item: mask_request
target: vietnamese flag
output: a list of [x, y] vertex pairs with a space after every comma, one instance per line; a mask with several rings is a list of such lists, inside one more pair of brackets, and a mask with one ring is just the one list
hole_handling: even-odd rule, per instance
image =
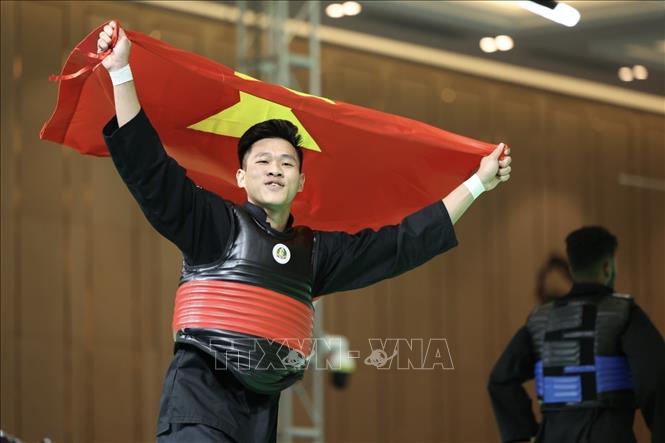
[[[367, 227], [375, 228], [399, 222], [403, 217], [442, 198], [466, 179], [478, 167], [480, 159], [492, 151], [493, 145], [458, 135], [409, 119], [302, 93], [256, 80], [203, 57], [173, 47], [138, 32], [125, 31], [132, 43], [130, 61], [140, 102], [156, 129], [169, 154], [188, 170], [188, 176], [199, 185], [237, 203], [245, 201], [245, 192], [236, 186], [235, 173], [238, 167], [237, 140], [246, 129], [260, 121], [273, 118], [289, 119], [300, 128], [305, 148], [303, 170], [307, 178], [304, 191], [296, 197], [292, 209], [297, 224], [309, 226], [313, 229], [355, 231]], [[66, 61], [61, 74], [81, 73], [60, 81], [56, 110], [41, 130], [40, 138], [68, 146], [84, 154], [108, 156], [101, 129], [114, 114], [113, 90], [109, 75], [100, 63], [85, 54], [95, 52], [101, 26], [79, 43]]]

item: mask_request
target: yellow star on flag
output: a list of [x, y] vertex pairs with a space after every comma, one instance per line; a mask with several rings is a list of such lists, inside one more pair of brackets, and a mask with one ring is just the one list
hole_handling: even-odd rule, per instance
[[303, 147], [312, 151], [321, 152], [320, 147], [304, 126], [293, 113], [291, 109], [287, 107], [239, 90], [240, 98], [239, 102], [228, 108], [188, 127], [195, 130], [240, 138], [245, 131], [255, 124], [270, 119], [283, 119], [291, 121], [297, 128], [302, 137]]

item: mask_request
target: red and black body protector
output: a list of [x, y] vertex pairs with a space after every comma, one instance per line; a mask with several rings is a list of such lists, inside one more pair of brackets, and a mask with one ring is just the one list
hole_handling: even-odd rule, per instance
[[220, 370], [230, 370], [242, 384], [254, 391], [266, 394], [278, 393], [303, 377], [306, 360], [312, 349], [312, 334], [314, 311], [312, 302], [314, 233], [307, 227], [296, 227], [285, 233], [274, 231], [256, 221], [244, 208], [233, 205], [234, 224], [232, 237], [222, 257], [217, 261], [208, 265], [192, 266], [184, 263], [179, 287], [177, 291], [172, 325], [176, 342], [191, 344], [215, 357]]

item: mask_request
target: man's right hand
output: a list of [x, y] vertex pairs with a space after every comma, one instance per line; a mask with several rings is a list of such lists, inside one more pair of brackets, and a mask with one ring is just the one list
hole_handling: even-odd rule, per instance
[[[493, 190], [499, 183], [506, 182], [510, 179], [512, 157], [510, 157], [510, 148], [503, 143], [499, 143], [493, 152], [481, 159], [479, 168], [476, 173], [482, 182], [486, 191]], [[502, 154], [505, 155], [503, 159], [499, 160]]]
[[[114, 98], [118, 127], [122, 127], [139, 113], [141, 108], [133, 81], [133, 76], [126, 81], [113, 85]], [[128, 65], [131, 43], [127, 37], [123, 29], [119, 27], [117, 41], [112, 50], [102, 61], [103, 66], [110, 72], [116, 71]], [[100, 33], [97, 45], [97, 53], [105, 52], [110, 47], [113, 33], [118, 25], [115, 21], [110, 21], [103, 29]]]
[[[118, 34], [118, 39], [110, 54], [102, 61], [102, 65], [109, 71], [114, 71], [125, 66], [129, 63], [129, 58], [131, 43], [122, 28], [120, 28]], [[101, 33], [100, 32], [97, 44], [97, 53], [103, 52], [107, 50], [111, 44], [113, 32], [118, 24], [114, 21], [110, 21], [109, 24], [105, 25]]]

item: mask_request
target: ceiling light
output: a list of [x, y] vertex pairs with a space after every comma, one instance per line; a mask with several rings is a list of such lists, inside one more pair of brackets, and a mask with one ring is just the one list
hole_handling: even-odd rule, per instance
[[514, 43], [513, 40], [510, 36], [504, 35], [500, 35], [496, 37], [495, 36], [494, 42], [495, 41], [496, 48], [501, 51], [506, 51], [510, 50], [514, 47]]
[[332, 18], [340, 18], [344, 16], [345, 14], [344, 8], [342, 4], [338, 3], [332, 3], [327, 6], [325, 10], [327, 15]]
[[348, 16], [354, 16], [359, 14], [362, 10], [362, 6], [358, 2], [354, 1], [347, 1], [342, 4], [344, 14]]
[[540, 0], [536, 1], [516, 1], [517, 5], [531, 12], [550, 20], [568, 27], [576, 26], [580, 19], [580, 13], [576, 9], [569, 5], [555, 1]]
[[632, 69], [632, 73], [635, 79], [640, 80], [644, 80], [648, 78], [648, 71], [646, 67], [642, 65], [634, 65]]
[[621, 67], [618, 71], [618, 76], [620, 80], [626, 82], [630, 82], [634, 80], [633, 73], [632, 69], [628, 67], [624, 66], [625, 67]]
[[492, 53], [497, 51], [497, 48], [495, 40], [493, 37], [485, 37], [480, 40], [479, 44], [482, 51], [488, 53]]

